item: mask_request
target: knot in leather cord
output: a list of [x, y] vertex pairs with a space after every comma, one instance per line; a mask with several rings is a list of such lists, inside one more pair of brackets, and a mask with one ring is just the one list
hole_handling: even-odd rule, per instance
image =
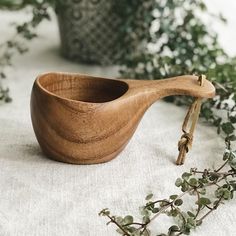
[[192, 145], [193, 138], [194, 137], [190, 135], [192, 134], [186, 133], [182, 135], [181, 138], [178, 143], [178, 148], [179, 152], [182, 148], [185, 148], [186, 150], [186, 152], [187, 154], [190, 149]]
[[[199, 116], [201, 107], [202, 99], [200, 98], [196, 98], [190, 107], [187, 113], [182, 126], [182, 130], [184, 134], [182, 135], [180, 141], [178, 142], [178, 146], [179, 154], [176, 163], [177, 165], [181, 165], [184, 164], [186, 156], [192, 145], [193, 139], [193, 135]], [[205, 75], [200, 75], [198, 78], [198, 82], [200, 86], [202, 86], [204, 82], [205, 77], [206, 79]], [[191, 118], [192, 122], [192, 123], [188, 132], [187, 131], [187, 127], [190, 120]]]

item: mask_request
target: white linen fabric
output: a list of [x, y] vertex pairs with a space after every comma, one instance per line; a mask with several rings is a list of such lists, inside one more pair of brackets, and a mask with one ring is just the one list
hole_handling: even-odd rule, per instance
[[[57, 28], [55, 22], [41, 25], [40, 30], [41, 38], [30, 44], [31, 51], [27, 54], [16, 59], [16, 65], [9, 73], [9, 85], [13, 99], [11, 104], [1, 105], [0, 110], [0, 230], [0, 236], [105, 236], [116, 235], [114, 225], [106, 226], [106, 219], [98, 216], [100, 210], [107, 207], [116, 215], [125, 215], [129, 213], [138, 216], [138, 207], [144, 204], [144, 199], [147, 193], [153, 192], [156, 198], [165, 198], [180, 191], [174, 186], [175, 179], [183, 172], [193, 167], [204, 168], [213, 168], [218, 166], [221, 162], [224, 146], [222, 138], [217, 136], [215, 129], [202, 122], [197, 127], [193, 147], [188, 155], [185, 166], [176, 166], [174, 163], [177, 156], [177, 143], [181, 133], [181, 125], [187, 110], [161, 101], [156, 102], [145, 114], [135, 134], [123, 152], [114, 160], [105, 164], [93, 165], [75, 165], [65, 164], [51, 160], [43, 155], [36, 140], [31, 124], [29, 107], [31, 87], [36, 76], [42, 72], [51, 71], [60, 71], [75, 72], [112, 77], [117, 74], [116, 68], [106, 68], [81, 65], [67, 61], [60, 57]], [[207, 219], [204, 224], [191, 235], [232, 236], [236, 234], [233, 230], [236, 219], [236, 204], [234, 200], [224, 205]], [[157, 234], [171, 225], [168, 219], [160, 217], [153, 225]], [[23, 18], [22, 14], [1, 13], [0, 22], [8, 22], [15, 18], [19, 20]], [[10, 34], [8, 27], [0, 29], [6, 37]]]

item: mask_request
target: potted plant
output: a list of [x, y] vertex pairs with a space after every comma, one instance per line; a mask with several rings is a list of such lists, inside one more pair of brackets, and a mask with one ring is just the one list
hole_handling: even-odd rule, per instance
[[[141, 32], [141, 35], [148, 35], [149, 31], [149, 28], [153, 18], [151, 13], [155, 5], [155, 1], [151, 0], [145, 1], [128, 1], [122, 0], [118, 1], [112, 0], [69, 0], [65, 1], [58, 1], [56, 4], [56, 10], [59, 24], [61, 39], [61, 48], [62, 54], [67, 58], [88, 63], [92, 63], [104, 65], [115, 64], [119, 63], [119, 61], [126, 53], [130, 53], [130, 49], [134, 50], [138, 50], [142, 43], [147, 38], [137, 37]], [[135, 24], [134, 20], [140, 18], [144, 19], [146, 13], [149, 17], [144, 24], [140, 23]]]
[[[142, 41], [147, 39], [143, 37], [136, 37], [139, 35], [148, 35], [150, 25], [153, 18], [151, 14], [146, 12], [152, 12], [155, 1], [149, 0], [144, 3], [141, 1], [132, 1], [128, 2], [124, 0], [119, 1], [111, 0], [68, 0], [64, 1], [46, 0], [42, 1], [32, 0], [12, 1], [8, 0], [4, 0], [0, 5], [1, 8], [17, 10], [25, 7], [29, 5], [33, 6], [33, 15], [35, 10], [40, 9], [45, 11], [44, 18], [48, 18], [50, 14], [47, 11], [51, 6], [57, 14], [61, 39], [61, 52], [63, 56], [72, 60], [87, 63], [106, 65], [117, 64], [123, 55], [131, 51], [128, 49], [137, 50], [140, 46]], [[144, 26], [140, 21], [138, 24], [134, 24], [134, 19], [143, 18], [148, 14], [150, 19], [146, 19]], [[44, 19], [39, 17], [40, 20]]]
[[79, 1], [71, 0], [62, 1], [56, 5], [56, 10], [58, 18], [61, 40], [61, 49], [62, 55], [69, 59], [87, 63], [107, 65], [116, 63], [120, 55], [119, 40], [119, 29], [122, 24], [122, 19], [116, 11], [114, 11], [116, 1], [110, 0], [103, 1], [99, 0], [81, 0]]

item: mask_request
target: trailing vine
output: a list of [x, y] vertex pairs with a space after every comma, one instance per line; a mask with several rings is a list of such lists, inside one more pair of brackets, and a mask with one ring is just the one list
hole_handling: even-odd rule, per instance
[[13, 57], [17, 54], [23, 54], [28, 51], [28, 47], [27, 42], [32, 40], [37, 37], [36, 29], [40, 23], [44, 20], [50, 20], [49, 7], [52, 5], [53, 1], [47, 0], [40, 1], [38, 0], [27, 0], [17, 1], [7, 0], [3, 0], [0, 4], [0, 8], [2, 9], [15, 10], [19, 10], [25, 8], [29, 6], [32, 8], [32, 16], [30, 20], [25, 22], [21, 24], [14, 23], [15, 30], [15, 34], [5, 41], [0, 43], [0, 101], [9, 102], [12, 100], [9, 94], [9, 89], [4, 87], [3, 81], [7, 76], [7, 72], [6, 74], [7, 69], [13, 65], [12, 62]]
[[[109, 220], [107, 224], [112, 224], [116, 225], [118, 233], [124, 236], [146, 236], [153, 235], [153, 233], [158, 236], [175, 236], [184, 234], [189, 235], [192, 231], [202, 224], [205, 219], [221, 205], [226, 201], [233, 199], [236, 189], [236, 151], [232, 151], [231, 142], [226, 138], [226, 148], [223, 157], [223, 164], [218, 168], [214, 170], [209, 169], [199, 170], [197, 168], [193, 168], [188, 172], [183, 173], [181, 177], [176, 179], [175, 185], [181, 189], [182, 193], [170, 195], [168, 198], [155, 200], [153, 194], [146, 195], [146, 204], [140, 207], [139, 209], [141, 221], [136, 220], [131, 214], [123, 217], [119, 216], [115, 216], [110, 213], [109, 209], [104, 209], [98, 214], [101, 216], [105, 216]], [[176, 223], [168, 228], [166, 233], [152, 232], [149, 227], [162, 213], [170, 217], [173, 217]], [[185, 197], [195, 198], [195, 210], [193, 206], [186, 211], [184, 205]]]

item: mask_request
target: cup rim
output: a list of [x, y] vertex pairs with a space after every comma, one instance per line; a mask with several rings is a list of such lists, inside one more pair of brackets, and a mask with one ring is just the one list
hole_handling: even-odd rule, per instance
[[[93, 105], [95, 106], [100, 104], [104, 104], [111, 103], [120, 99], [126, 95], [129, 90], [129, 85], [126, 81], [117, 79], [113, 79], [105, 77], [96, 76], [92, 76], [87, 74], [74, 73], [68, 72], [44, 72], [46, 73], [42, 73], [37, 76], [35, 82], [38, 87], [44, 92], [49, 95], [55, 97], [64, 101], [76, 103], [87, 104]], [[120, 96], [114, 99], [108, 101], [100, 102], [90, 102], [79, 100], [73, 99], [58, 95], [50, 91], [43, 86], [40, 81], [43, 78], [50, 75], [58, 75], [79, 76], [90, 79], [95, 78], [103, 80], [107, 80], [112, 81], [119, 82], [124, 85], [126, 86], [126, 91]]]

